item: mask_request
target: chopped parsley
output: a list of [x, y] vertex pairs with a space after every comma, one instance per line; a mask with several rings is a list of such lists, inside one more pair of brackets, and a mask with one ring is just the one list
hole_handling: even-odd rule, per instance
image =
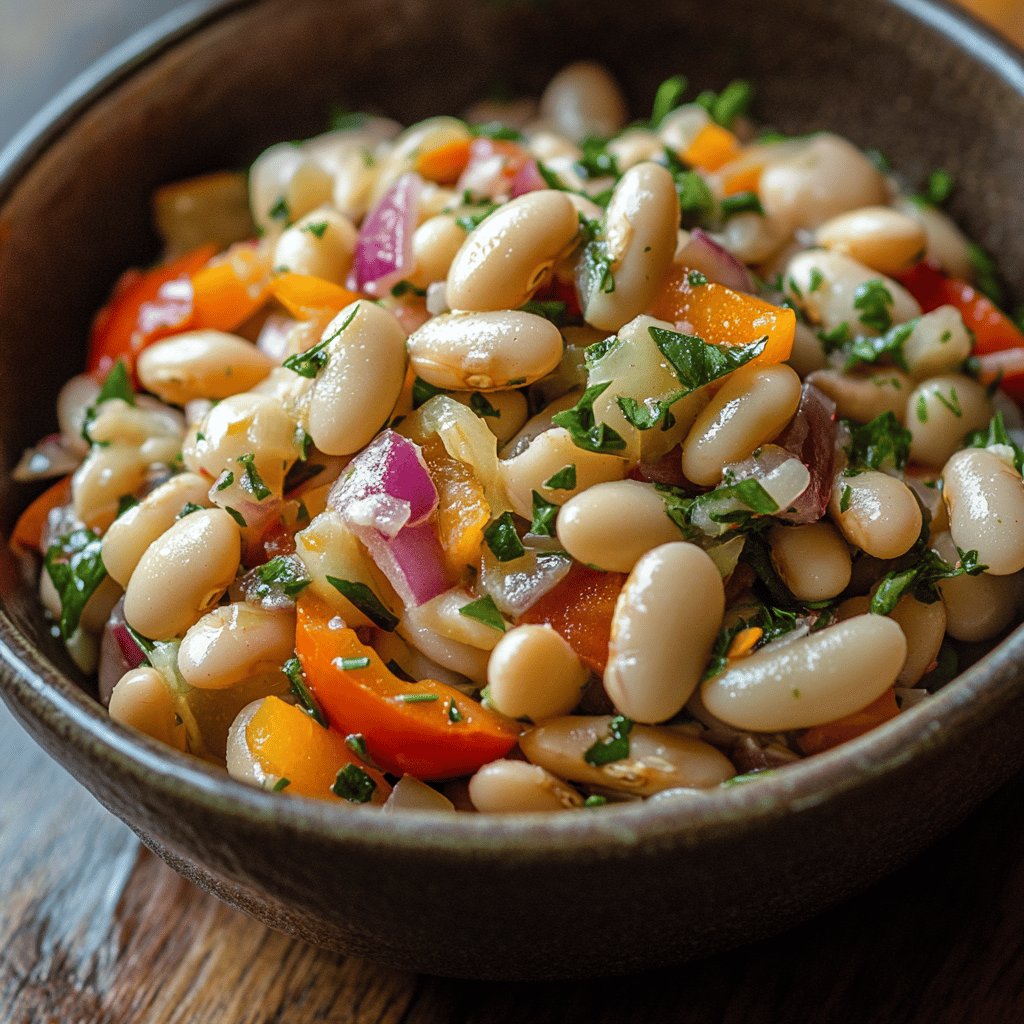
[[888, 615], [905, 594], [912, 593], [920, 600], [930, 604], [939, 598], [936, 582], [965, 575], [975, 576], [985, 571], [988, 567], [978, 563], [978, 552], [974, 550], [965, 552], [958, 548], [959, 565], [953, 566], [946, 562], [933, 550], [926, 550], [919, 561], [909, 568], [891, 572], [884, 576], [871, 600], [870, 610], [873, 614]]
[[177, 514], [175, 518], [179, 520], [195, 512], [202, 511], [204, 507], [191, 501], [184, 504], [181, 510]]
[[82, 438], [91, 444], [95, 443], [89, 433], [90, 428], [97, 415], [98, 407], [105, 402], [115, 399], [120, 399], [132, 406], [136, 405], [135, 393], [132, 387], [129, 372], [123, 359], [119, 358], [110, 369], [94, 401], [85, 411], [81, 432]]
[[262, 501], [271, 495], [272, 491], [265, 483], [255, 466], [255, 453], [247, 453], [237, 457], [236, 461], [245, 468], [243, 478], [247, 489], [257, 501]]
[[764, 209], [756, 192], [750, 191], [744, 191], [723, 198], [721, 202], [721, 209], [723, 217], [727, 218], [742, 213], [750, 212], [764, 216]]
[[618, 178], [621, 173], [614, 155], [607, 150], [607, 140], [595, 137], [587, 137], [579, 144], [583, 154], [573, 165], [581, 176], [587, 179], [592, 179], [609, 176]]
[[606, 797], [596, 794], [592, 794], [585, 799], [583, 807], [588, 808], [596, 808], [606, 805], [608, 801]]
[[313, 235], [317, 240], [322, 240], [329, 226], [327, 221], [311, 222], [303, 227], [300, 231]]
[[855, 289], [853, 302], [854, 308], [859, 311], [859, 320], [863, 325], [880, 333], [887, 331], [892, 325], [892, 308], [894, 301], [891, 293], [879, 278], [866, 280]]
[[103, 582], [107, 575], [101, 556], [102, 542], [98, 535], [85, 527], [73, 530], [56, 540], [47, 550], [44, 562], [46, 570], [60, 598], [61, 612], [59, 620], [60, 631], [64, 640], [69, 640], [79, 627], [82, 613], [89, 600]]
[[701, 387], [736, 370], [761, 354], [767, 343], [767, 336], [749, 344], [726, 345], [714, 345], [706, 343], [701, 338], [658, 327], [650, 327], [649, 333], [661, 352], [670, 362], [684, 390], [665, 402], [671, 404]]
[[610, 386], [611, 380], [587, 388], [574, 407], [555, 414], [552, 419], [553, 424], [568, 430], [575, 445], [581, 449], [597, 453], [610, 453], [625, 450], [626, 442], [613, 428], [603, 423], [597, 423], [593, 413], [593, 403]]
[[339, 328], [328, 337], [324, 338], [306, 351], [290, 356], [284, 361], [283, 366], [303, 377], [309, 379], [315, 378], [324, 367], [329, 359], [329, 353], [325, 350], [329, 344], [340, 336], [343, 331], [349, 326], [359, 311], [358, 303]]
[[719, 94], [709, 89], [697, 95], [695, 102], [705, 107], [715, 122], [724, 127], [731, 130], [736, 119], [747, 114], [753, 101], [754, 91], [752, 84], [748, 80], [739, 79], [731, 81]]
[[575, 488], [577, 483], [577, 474], [575, 464], [571, 464], [562, 468], [545, 481], [542, 486], [552, 490], [570, 490]]
[[547, 319], [556, 326], [563, 326], [565, 322], [567, 305], [563, 300], [530, 300], [518, 308], [522, 311], [529, 312]]
[[289, 779], [285, 777], [280, 777], [272, 788], [272, 792], [280, 792], [287, 788], [291, 784]]
[[508, 141], [520, 141], [523, 137], [521, 132], [510, 126], [498, 121], [470, 124], [469, 129], [472, 135], [476, 137], [483, 137], [495, 140]]
[[579, 266], [580, 270], [579, 290], [581, 295], [590, 296], [596, 293], [609, 294], [615, 292], [615, 281], [613, 269], [613, 260], [604, 239], [600, 237], [600, 222], [588, 220], [580, 213], [581, 233], [587, 240], [584, 244]]
[[451, 724], [458, 724], [464, 721], [464, 719], [453, 697], [449, 702], [448, 709], [448, 719]]
[[1024, 475], [1024, 451], [1014, 441], [1007, 431], [1002, 411], [997, 411], [986, 430], [981, 430], [970, 433], [965, 441], [965, 447], [986, 448], [997, 446], [1003, 446], [1010, 449], [1017, 470]]
[[485, 529], [483, 536], [487, 545], [499, 562], [508, 562], [522, 557], [525, 553], [525, 549], [517, 533], [513, 516], [511, 512], [505, 511]]
[[439, 700], [439, 695], [434, 693], [407, 693], [398, 695], [397, 699], [403, 703], [411, 704], [414, 703], [431, 703]]
[[329, 114], [329, 130], [341, 132], [360, 130], [366, 126], [370, 116], [363, 112], [354, 112], [346, 111], [337, 106]]
[[117, 513], [115, 518], [119, 518], [131, 509], [135, 507], [139, 504], [139, 500], [133, 495], [122, 495], [118, 500], [118, 506]]
[[215, 486], [216, 491], [220, 492], [231, 486], [234, 482], [234, 475], [232, 471], [224, 471]]
[[675, 75], [662, 82], [656, 91], [652, 107], [650, 126], [652, 130], [656, 130], [667, 115], [679, 106], [688, 85], [687, 79], [682, 75]]
[[447, 394], [449, 392], [428, 383], [417, 376], [414, 378], [412, 390], [412, 400], [414, 409], [418, 408], [435, 396]]
[[471, 602], [459, 608], [459, 614], [479, 622], [501, 632], [505, 632], [506, 626], [504, 620], [490, 595], [484, 597]]
[[480, 418], [501, 418], [501, 412], [492, 405], [485, 395], [479, 392], [473, 392], [470, 396], [469, 405], [472, 411]]
[[715, 203], [714, 196], [708, 184], [699, 172], [684, 168], [674, 169], [670, 166], [675, 184], [680, 207], [681, 221], [690, 226], [705, 222], [714, 211]]
[[848, 371], [859, 365], [876, 363], [885, 356], [894, 364], [906, 370], [907, 365], [904, 353], [904, 345], [919, 322], [917, 318], [894, 327], [877, 336], [860, 336], [846, 343], [841, 343], [836, 350], [844, 352], [846, 356], [844, 371]]
[[599, 739], [586, 750], [583, 756], [587, 764], [598, 767], [628, 758], [630, 751], [629, 735], [634, 723], [627, 717], [620, 715], [616, 715], [608, 722], [608, 736]]
[[340, 579], [328, 575], [325, 580], [374, 624], [385, 631], [392, 632], [397, 627], [399, 619], [393, 615], [370, 588], [364, 583]]
[[852, 488], [848, 485], [844, 484], [841, 493], [839, 508], [841, 513], [845, 513], [850, 507], [852, 495]]
[[246, 529], [248, 525], [243, 515], [235, 508], [225, 506], [224, 510], [230, 515], [240, 528]]
[[613, 335], [587, 346], [584, 350], [584, 362], [587, 369], [592, 370], [598, 362], [617, 348], [621, 344], [620, 340], [617, 336]]
[[532, 519], [529, 533], [539, 536], [551, 536], [554, 525], [560, 506], [549, 502], [538, 492], [534, 490], [532, 494]]
[[283, 664], [282, 671], [288, 679], [292, 693], [296, 696], [302, 709], [320, 726], [327, 728], [327, 720], [319, 704], [308, 687], [303, 669], [298, 657], [294, 656]]
[[336, 780], [330, 789], [335, 795], [352, 803], [361, 804], [369, 802], [377, 788], [377, 783], [368, 775], [366, 771], [353, 763], [348, 763], [337, 774]]
[[930, 174], [926, 182], [923, 198], [930, 204], [934, 206], [942, 206], [949, 200], [956, 186], [955, 179], [951, 173], [943, 169], [935, 169]]
[[1005, 293], [999, 276], [997, 267], [993, 259], [983, 247], [976, 243], [970, 243], [968, 251], [968, 258], [973, 269], [977, 288], [997, 306], [1001, 306], [1005, 300]]
[[491, 203], [487, 203], [482, 209], [475, 213], [459, 215], [456, 219], [456, 224], [468, 233], [475, 229], [479, 224], [489, 216], [498, 208], [497, 204]]
[[844, 421], [849, 429], [851, 438], [846, 450], [848, 465], [844, 472], [844, 476], [852, 476], [868, 470], [879, 470], [885, 467], [899, 470], [904, 468], [909, 459], [912, 436], [909, 430], [903, 427], [892, 412], [888, 411], [860, 426], [848, 420]]
[[276, 556], [254, 570], [260, 584], [252, 590], [252, 595], [258, 599], [280, 592], [290, 598], [294, 598], [310, 584], [311, 580], [304, 573], [302, 564], [298, 559], [285, 556]]
[[426, 289], [415, 286], [411, 281], [404, 279], [394, 285], [391, 290], [392, 297], [396, 298], [400, 298], [407, 294], [411, 294], [423, 298], [426, 294]]
[[814, 293], [819, 290], [824, 282], [824, 273], [817, 267], [812, 267], [810, 272], [808, 289], [810, 293]]
[[369, 667], [371, 663], [369, 656], [360, 656], [362, 657], [343, 658], [335, 659], [335, 664], [343, 671], [354, 671], [364, 669]]
[[287, 224], [291, 222], [291, 215], [289, 206], [284, 196], [280, 196], [270, 208], [268, 211], [269, 218], [273, 220], [280, 220]]
[[700, 287], [708, 284], [708, 279], [704, 273], [698, 270], [689, 270], [687, 277], [687, 282], [692, 287]]

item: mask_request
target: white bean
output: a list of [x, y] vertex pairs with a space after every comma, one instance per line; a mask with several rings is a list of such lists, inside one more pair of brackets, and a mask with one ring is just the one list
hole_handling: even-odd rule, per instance
[[273, 265], [276, 271], [316, 276], [339, 284], [344, 283], [352, 266], [358, 233], [352, 222], [344, 215], [329, 207], [320, 207], [300, 218], [282, 233], [274, 248]]
[[905, 198], [896, 205], [899, 210], [918, 221], [922, 225], [926, 235], [926, 248], [925, 255], [928, 260], [937, 264], [950, 276], [971, 281], [975, 275], [971, 258], [970, 241], [950, 217], [941, 210], [929, 204], [920, 203]]
[[150, 667], [140, 667], [127, 672], [114, 687], [110, 697], [109, 712], [111, 718], [123, 724], [128, 725], [161, 742], [182, 751], [186, 750], [186, 733], [181, 717], [177, 715], [175, 700], [160, 672]]
[[147, 548], [131, 577], [125, 593], [124, 614], [129, 625], [144, 636], [153, 639], [168, 639], [183, 633], [217, 602], [234, 579], [240, 562], [241, 546], [238, 526], [229, 514], [219, 509], [207, 509], [192, 513], [178, 521]]
[[829, 514], [847, 540], [875, 558], [893, 559], [907, 552], [919, 537], [923, 521], [920, 507], [911, 490], [901, 481], [887, 474], [872, 470], [848, 477], [839, 474], [835, 480], [829, 505]]
[[800, 600], [810, 602], [833, 599], [849, 585], [852, 569], [850, 553], [844, 540], [831, 525], [824, 521], [810, 524], [791, 526], [773, 525], [768, 535], [772, 563], [789, 590]]
[[634, 566], [617, 600], [612, 621], [609, 657], [604, 677], [605, 688], [618, 710], [633, 720], [648, 723], [664, 721], [679, 712], [697, 686], [722, 623], [724, 608], [724, 590], [720, 573], [711, 558], [697, 546], [679, 540], [648, 551]]
[[954, 306], [945, 305], [923, 315], [914, 322], [913, 328], [903, 343], [902, 350], [909, 371], [915, 379], [922, 380], [928, 377], [956, 371], [972, 352], [973, 340], [963, 321], [962, 315]]
[[278, 232], [289, 223], [330, 200], [333, 186], [331, 174], [318, 160], [289, 143], [281, 143], [270, 148], [260, 155], [251, 167], [249, 179], [250, 203], [253, 219], [259, 228], [268, 233]]
[[895, 274], [920, 259], [926, 247], [926, 234], [920, 222], [906, 214], [885, 206], [870, 206], [850, 211], [829, 220], [818, 228], [815, 237], [818, 245], [843, 254], [874, 270], [884, 274]]
[[992, 415], [992, 405], [985, 388], [974, 380], [961, 374], [950, 374], [927, 379], [917, 386], [908, 399], [906, 422], [912, 438], [911, 458], [914, 463], [938, 470], [961, 447], [965, 434], [987, 427]]
[[116, 519], [121, 498], [133, 496], [146, 482], [149, 461], [141, 457], [138, 447], [132, 444], [112, 443], [105, 446], [94, 445], [90, 453], [72, 477], [73, 505], [76, 517], [91, 529], [103, 531]]
[[65, 444], [78, 454], [84, 456], [89, 451], [89, 444], [81, 435], [86, 413], [99, 394], [100, 386], [90, 374], [81, 374], [71, 378], [63, 385], [57, 399], [57, 412], [58, 424]]
[[945, 606], [941, 600], [926, 603], [919, 600], [911, 594], [905, 594], [890, 614], [903, 631], [907, 641], [907, 655], [906, 660], [896, 680], [896, 687], [914, 687], [926, 673], [938, 654], [946, 633], [947, 617]]
[[451, 812], [456, 809], [450, 800], [437, 790], [411, 775], [403, 775], [394, 786], [382, 809], [384, 813], [420, 812]]
[[552, 78], [541, 96], [540, 113], [542, 117], [550, 119], [562, 133], [578, 141], [590, 136], [606, 137], [616, 134], [624, 124], [628, 113], [624, 99], [615, 80], [603, 66], [593, 61], [578, 61], [565, 67]]
[[898, 624], [885, 616], [860, 615], [788, 643], [771, 644], [740, 661], [702, 685], [701, 702], [712, 715], [733, 727], [759, 732], [779, 732], [825, 724], [866, 707], [893, 685], [907, 657], [907, 642]]
[[425, 288], [432, 283], [444, 281], [447, 277], [453, 260], [467, 238], [466, 231], [458, 224], [455, 216], [443, 213], [426, 219], [414, 232], [412, 242], [414, 270], [407, 276], [411, 283], [420, 288]]
[[852, 374], [830, 369], [815, 370], [807, 376], [806, 382], [814, 385], [835, 402], [838, 416], [865, 423], [887, 412], [891, 412], [902, 423], [907, 411], [907, 400], [914, 385], [910, 377], [900, 369], [886, 367], [875, 371]]
[[584, 803], [582, 797], [563, 781], [541, 767], [520, 761], [500, 760], [483, 766], [469, 779], [469, 797], [476, 810], [485, 813], [520, 813], [545, 812], [578, 808]]

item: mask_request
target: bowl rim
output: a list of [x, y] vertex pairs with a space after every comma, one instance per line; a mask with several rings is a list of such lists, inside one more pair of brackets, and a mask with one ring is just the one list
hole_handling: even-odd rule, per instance
[[[757, 829], [772, 820], [801, 813], [879, 780], [924, 754], [940, 755], [964, 727], [981, 728], [1024, 691], [1024, 624], [1018, 627], [985, 656], [933, 696], [859, 738], [749, 784], [724, 787], [696, 800], [611, 804], [594, 814], [461, 814], [440, 816], [425, 811], [382, 814], [374, 808], [344, 807], [305, 797], [284, 799], [236, 780], [212, 765], [170, 749], [111, 720], [104, 709], [26, 638], [0, 603], [0, 693], [18, 714], [40, 720], [88, 757], [99, 755], [113, 759], [119, 773], [157, 798], [190, 802], [206, 812], [375, 853], [381, 852], [493, 857], [514, 848], [521, 859], [544, 861], [630, 855], [639, 845], [666, 844], [689, 848]], [[138, 71], [210, 25], [264, 1], [258, 0], [194, 0], [168, 13], [107, 53], [56, 95], [0, 150], [0, 208], [33, 164], [84, 113]], [[1024, 54], [972, 15], [943, 0], [883, 0], [939, 34], [972, 60], [985, 65], [1024, 101]]]

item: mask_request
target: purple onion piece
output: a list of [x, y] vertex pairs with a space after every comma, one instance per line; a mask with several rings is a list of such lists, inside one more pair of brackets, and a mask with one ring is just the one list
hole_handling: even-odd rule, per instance
[[811, 476], [811, 483], [793, 506], [794, 511], [778, 517], [795, 525], [817, 522], [824, 515], [831, 493], [835, 463], [836, 406], [832, 400], [812, 384], [804, 384], [798, 410], [786, 429], [774, 443], [787, 450], [806, 466]]
[[512, 178], [509, 184], [509, 193], [512, 198], [534, 191], [546, 189], [548, 185], [540, 175], [536, 162], [531, 159], [524, 163]]
[[691, 233], [689, 242], [680, 257], [680, 262], [684, 265], [701, 271], [711, 280], [734, 290], [753, 293], [756, 289], [753, 279], [745, 265], [731, 253], [700, 228], [696, 228]]
[[115, 605], [104, 628], [101, 640], [98, 670], [98, 691], [100, 700], [104, 707], [108, 705], [113, 688], [125, 673], [141, 665], [145, 659], [144, 653], [132, 636], [126, 625], [123, 612], [123, 596]]
[[392, 287], [412, 270], [412, 237], [417, 225], [418, 204], [422, 181], [416, 173], [408, 172], [399, 178], [367, 215], [360, 228], [349, 286], [355, 290], [381, 297], [386, 296]]

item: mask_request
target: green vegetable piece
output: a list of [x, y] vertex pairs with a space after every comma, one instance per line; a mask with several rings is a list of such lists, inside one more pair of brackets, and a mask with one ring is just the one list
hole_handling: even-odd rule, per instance
[[298, 699], [301, 707], [316, 723], [325, 728], [328, 724], [326, 717], [319, 704], [308, 687], [302, 666], [298, 657], [292, 657], [286, 661], [282, 667], [282, 671], [288, 678], [291, 690]]
[[577, 474], [575, 464], [571, 464], [564, 467], [551, 476], [548, 480], [544, 481], [544, 487], [554, 490], [570, 490], [575, 488], [577, 483]]
[[282, 365], [303, 377], [309, 379], [314, 379], [327, 363], [330, 354], [326, 351], [328, 345], [339, 337], [352, 322], [359, 310], [358, 303], [337, 330], [304, 352], [289, 356]]
[[557, 413], [552, 419], [554, 425], [562, 427], [569, 432], [575, 445], [581, 449], [598, 453], [611, 453], [625, 449], [627, 443], [613, 428], [604, 423], [598, 424], [593, 414], [593, 403], [610, 386], [611, 380], [588, 387], [573, 408]]
[[892, 316], [891, 312], [894, 302], [892, 295], [880, 279], [871, 279], [862, 283], [855, 289], [853, 304], [860, 314], [859, 319], [862, 324], [881, 333], [887, 331], [892, 325]]
[[662, 82], [656, 91], [652, 107], [650, 127], [656, 130], [667, 115], [679, 105], [688, 85], [687, 79], [682, 75], [675, 75]]
[[634, 723], [627, 717], [620, 715], [616, 715], [609, 722], [607, 737], [599, 739], [584, 752], [584, 759], [589, 765], [597, 767], [625, 759], [629, 756], [630, 748], [629, 735]]
[[236, 461], [245, 468], [243, 478], [247, 489], [257, 501], [261, 501], [272, 495], [272, 491], [265, 483], [255, 466], [255, 453], [248, 453], [237, 457]]
[[484, 532], [484, 539], [491, 551], [500, 562], [508, 562], [522, 557], [525, 553], [525, 549], [517, 533], [512, 512], [506, 511], [489, 525]]
[[366, 771], [353, 763], [348, 763], [337, 774], [336, 780], [330, 789], [335, 795], [352, 803], [361, 804], [369, 802], [377, 788], [376, 782], [368, 775]]
[[849, 429], [851, 440], [846, 449], [848, 464], [844, 474], [850, 477], [866, 470], [878, 470], [888, 466], [898, 470], [906, 466], [909, 459], [912, 436], [909, 430], [900, 425], [892, 411], [881, 414], [862, 426], [848, 420], [843, 421]]
[[491, 597], [489, 595], [466, 604], [459, 609], [459, 614], [477, 621], [501, 632], [505, 632], [506, 628], [505, 622]]
[[69, 640], [79, 627], [82, 613], [89, 600], [103, 582], [107, 575], [101, 556], [102, 543], [98, 535], [85, 527], [73, 530], [57, 539], [47, 550], [44, 561], [45, 568], [60, 598], [61, 612], [59, 620], [60, 633], [65, 641]]
[[529, 533], [539, 536], [552, 536], [553, 528], [560, 506], [549, 502], [537, 491], [532, 491], [532, 519]]
[[397, 627], [399, 619], [391, 613], [372, 590], [364, 583], [340, 579], [327, 575], [326, 580], [333, 587], [374, 624], [385, 631], [392, 632]]

